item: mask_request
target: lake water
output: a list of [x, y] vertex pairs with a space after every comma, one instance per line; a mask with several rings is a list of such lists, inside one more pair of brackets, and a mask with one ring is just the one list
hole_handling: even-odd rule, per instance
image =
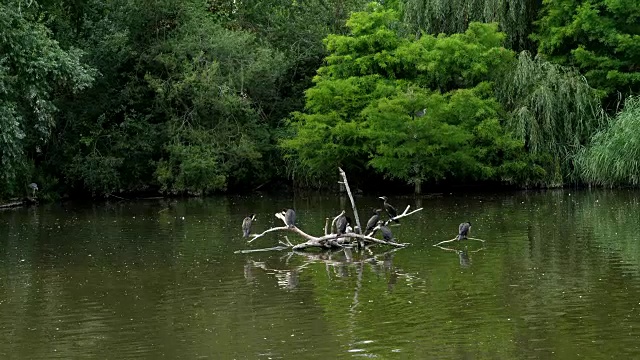
[[[640, 193], [631, 191], [561, 191], [425, 196], [421, 198], [390, 196], [390, 202], [399, 208], [421, 206], [425, 209], [391, 228], [398, 240], [412, 245], [395, 251], [383, 246], [364, 251], [300, 254], [287, 251], [239, 254], [234, 251], [274, 246], [285, 234], [293, 243], [302, 241], [292, 233], [274, 233], [248, 244], [241, 237], [240, 223], [248, 213], [257, 213], [256, 232], [278, 224], [273, 213], [287, 206], [297, 209], [299, 228], [316, 235], [323, 233], [324, 219], [350, 207], [347, 199], [328, 195], [225, 197], [171, 201], [114, 202], [97, 205], [53, 205], [0, 211], [0, 359], [341, 359], [359, 357], [387, 359], [601, 359], [640, 358]], [[445, 250], [431, 245], [455, 236], [459, 222], [472, 221], [471, 236], [487, 240], [448, 244]], [[364, 222], [380, 201], [372, 196], [356, 198]]]

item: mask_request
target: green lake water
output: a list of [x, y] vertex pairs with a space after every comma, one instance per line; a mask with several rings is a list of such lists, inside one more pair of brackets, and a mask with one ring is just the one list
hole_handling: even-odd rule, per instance
[[[324, 219], [350, 207], [348, 199], [327, 195], [216, 197], [208, 199], [129, 201], [92, 205], [62, 204], [0, 211], [0, 359], [343, 359], [359, 357], [389, 359], [640, 359], [640, 191], [558, 191], [488, 194], [443, 194], [420, 197], [389, 196], [396, 208], [421, 206], [425, 209], [390, 228], [398, 240], [412, 245], [396, 251], [383, 245], [363, 251], [304, 254], [285, 251], [239, 254], [234, 251], [275, 246], [286, 234], [293, 243], [303, 241], [292, 233], [272, 233], [249, 244], [241, 237], [240, 223], [248, 213], [257, 213], [254, 233], [279, 224], [273, 214], [285, 207], [296, 208], [299, 228], [317, 236], [323, 232]], [[455, 236], [462, 221], [472, 221], [471, 236], [487, 240], [447, 244], [444, 249], [432, 245]], [[356, 197], [363, 223], [381, 202], [375, 196]]]

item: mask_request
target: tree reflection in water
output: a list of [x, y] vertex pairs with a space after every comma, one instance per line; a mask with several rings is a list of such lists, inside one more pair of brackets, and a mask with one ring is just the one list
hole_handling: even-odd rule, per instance
[[[401, 248], [395, 248], [380, 254], [376, 254], [369, 248], [355, 254], [351, 248], [345, 248], [340, 250], [319, 252], [310, 252], [292, 251], [280, 258], [280, 264], [285, 265], [280, 268], [270, 267], [265, 262], [248, 259], [244, 266], [244, 276], [247, 281], [253, 281], [255, 277], [254, 270], [259, 269], [276, 276], [279, 287], [286, 290], [294, 290], [299, 284], [300, 273], [313, 264], [321, 263], [325, 265], [326, 273], [329, 279], [350, 277], [355, 273], [360, 284], [362, 277], [363, 266], [368, 265], [373, 272], [378, 275], [389, 274], [388, 281], [388, 290], [392, 291], [399, 278], [414, 280], [418, 279], [415, 275], [405, 272], [393, 264], [393, 255]], [[290, 259], [295, 256], [304, 258], [304, 262], [296, 266], [289, 266]]]

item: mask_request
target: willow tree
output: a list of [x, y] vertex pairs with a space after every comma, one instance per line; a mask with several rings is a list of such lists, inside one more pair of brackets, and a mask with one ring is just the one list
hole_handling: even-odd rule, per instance
[[577, 157], [578, 170], [583, 180], [590, 183], [609, 186], [618, 185], [631, 185], [636, 186], [640, 185], [640, 137], [637, 130], [640, 126], [640, 97], [628, 97], [625, 102], [623, 110], [619, 112], [609, 127], [600, 131], [594, 135], [591, 143], [580, 152]]
[[546, 185], [561, 185], [572, 179], [573, 171], [572, 157], [580, 147], [586, 144], [592, 136], [605, 124], [597, 93], [575, 69], [554, 64], [538, 57], [533, 57], [527, 52], [521, 52], [512, 70], [506, 73], [497, 87], [497, 94], [508, 113], [506, 125], [517, 137], [525, 142], [526, 149], [533, 155], [548, 159]]
[[619, 101], [629, 95], [640, 93], [640, 69], [638, 65], [640, 57], [640, 2], [636, 0], [618, 0], [614, 1], [604, 0], [544, 0], [543, 15], [537, 24], [539, 29], [534, 37], [539, 45], [538, 51], [552, 61], [563, 65], [574, 66], [585, 76], [591, 86], [599, 90], [605, 97], [605, 105], [608, 110], [615, 109]]
[[533, 23], [536, 19], [541, 0], [405, 0], [401, 2], [404, 21], [412, 33], [424, 32], [430, 34], [437, 34], [442, 33], [449, 34], [465, 32], [471, 22], [495, 22], [499, 24], [500, 28], [506, 35], [506, 46], [517, 50], [532, 49], [533, 45], [528, 36], [533, 32]]

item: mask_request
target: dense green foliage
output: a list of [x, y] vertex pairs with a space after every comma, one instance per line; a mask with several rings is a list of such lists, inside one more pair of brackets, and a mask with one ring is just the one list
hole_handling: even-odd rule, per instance
[[637, 131], [640, 127], [640, 98], [636, 96], [627, 99], [624, 108], [615, 118], [609, 127], [595, 134], [590, 145], [582, 150], [578, 156], [578, 163], [581, 174], [585, 181], [596, 184], [607, 185], [631, 185], [636, 186], [640, 184], [640, 138]]
[[535, 21], [540, 4], [540, 0], [408, 0], [404, 0], [402, 4], [404, 19], [411, 33], [417, 34], [421, 31], [432, 34], [447, 33], [445, 34], [461, 33], [465, 31], [471, 22], [494, 22], [499, 24], [500, 28], [506, 35], [506, 44], [516, 50], [531, 49], [533, 45], [529, 37], [533, 30], [533, 22]]
[[[330, 182], [337, 166], [343, 166], [357, 179], [375, 174], [409, 183], [498, 181], [522, 185], [562, 185], [576, 180], [576, 153], [610, 125], [600, 106], [613, 113], [617, 100], [640, 91], [640, 6], [636, 1], [570, 0], [540, 2], [531, 0], [479, 1], [405, 0], [367, 5], [364, 0], [259, 1], [91, 0], [10, 0], [0, 4], [0, 198], [24, 195], [30, 182], [40, 183], [41, 196], [151, 192], [194, 194], [251, 189], [291, 177], [299, 185]], [[542, 56], [513, 52], [537, 47]], [[584, 178], [599, 183], [621, 183], [616, 179]], [[612, 151], [610, 161], [624, 161]]]
[[548, 158], [545, 183], [559, 185], [574, 179], [572, 159], [578, 150], [589, 141], [590, 137], [604, 125], [603, 115], [599, 110], [599, 100], [596, 93], [575, 70], [545, 61], [539, 57], [532, 58], [528, 52], [522, 52], [518, 57], [518, 61], [501, 82], [498, 91], [498, 97], [509, 112], [507, 119], [507, 126], [519, 139], [523, 140], [528, 151], [538, 157]]
[[575, 66], [587, 79], [590, 85], [609, 97], [607, 105], [614, 106], [616, 101], [640, 90], [640, 33], [640, 2], [633, 0], [545, 0], [543, 15], [537, 24], [539, 29], [535, 37], [539, 44], [539, 51], [553, 61], [563, 65]]
[[[8, 60], [3, 60], [2, 81], [10, 96], [2, 110], [8, 125], [1, 128], [8, 134], [0, 152], [7, 163], [4, 174], [8, 182], [0, 192], [0, 197], [25, 192], [27, 182], [35, 180], [43, 187], [56, 192], [104, 194], [158, 189], [166, 192], [199, 194], [233, 188], [253, 187], [283, 175], [280, 155], [274, 145], [277, 134], [282, 131], [282, 119], [302, 105], [302, 94], [325, 54], [322, 39], [330, 33], [340, 33], [352, 7], [361, 6], [362, 2], [317, 1], [300, 4], [285, 2], [250, 2], [147, 0], [125, 1], [80, 0], [72, 1], [13, 2], [3, 6], [2, 31], [2, 48]], [[50, 61], [39, 52], [14, 46], [20, 41], [49, 53]], [[29, 133], [23, 141], [23, 133], [29, 129], [39, 130], [43, 136]], [[57, 115], [52, 117], [54, 106], [48, 96], [54, 92]], [[5, 78], [4, 73], [15, 69], [20, 72]], [[93, 87], [85, 88], [94, 74]], [[39, 128], [26, 122], [40, 121]]]
[[[503, 36], [494, 25], [473, 23], [465, 33], [437, 37], [426, 35], [417, 40], [403, 37], [394, 29], [398, 23], [396, 12], [372, 5], [367, 12], [355, 13], [348, 22], [352, 34], [348, 36], [331, 36], [327, 38], [327, 65], [319, 69], [314, 87], [307, 92], [307, 113], [295, 113], [291, 122], [295, 136], [282, 142], [289, 157], [299, 167], [301, 174], [311, 174], [315, 178], [340, 166], [348, 170], [356, 170], [369, 165], [386, 176], [418, 184], [424, 181], [505, 180], [510, 181], [538, 167], [528, 165], [522, 142], [514, 139], [503, 130], [501, 107], [493, 95], [492, 86], [495, 76], [493, 71], [499, 71], [512, 62], [513, 53], [501, 46]], [[420, 116], [414, 115], [424, 108], [426, 112]]]
[[93, 80], [93, 72], [80, 62], [81, 51], [75, 48], [63, 49], [51, 36], [50, 32], [28, 8], [21, 9], [18, 0], [0, 4], [0, 162], [2, 170], [0, 177], [0, 194], [22, 192], [26, 187], [21, 186], [30, 182], [34, 164], [34, 157], [41, 157], [43, 150], [48, 144], [55, 125], [54, 117], [56, 113], [55, 94], [62, 91], [76, 92], [86, 88]]

